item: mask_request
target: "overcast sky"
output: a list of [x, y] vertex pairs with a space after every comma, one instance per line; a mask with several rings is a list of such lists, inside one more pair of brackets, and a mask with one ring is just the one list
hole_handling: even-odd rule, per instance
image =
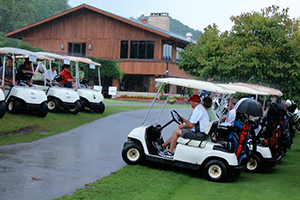
[[220, 31], [230, 30], [233, 24], [230, 20], [231, 15], [236, 16], [246, 12], [259, 11], [263, 8], [273, 5], [280, 6], [280, 12], [284, 8], [289, 7], [289, 16], [292, 18], [299, 18], [300, 14], [300, 9], [299, 0], [84, 0], [69, 0], [69, 4], [73, 7], [77, 6], [83, 3], [85, 3], [89, 5], [106, 11], [126, 18], [133, 17], [138, 17], [143, 14], [147, 16], [152, 12], [168, 12], [172, 18], [176, 19], [194, 29], [201, 31], [210, 24], [216, 23]]

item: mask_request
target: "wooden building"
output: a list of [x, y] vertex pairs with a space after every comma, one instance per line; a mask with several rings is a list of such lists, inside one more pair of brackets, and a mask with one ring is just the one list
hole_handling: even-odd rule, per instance
[[119, 79], [113, 79], [111, 84], [118, 87], [119, 91], [152, 92], [156, 91], [154, 78], [159, 77], [169, 76], [174, 77], [187, 77], [183, 71], [179, 70], [175, 62], [178, 57], [178, 51], [186, 46], [190, 41], [186, 38], [180, 37], [169, 32], [170, 16], [166, 13], [151, 13], [148, 22], [144, 19], [140, 22], [133, 21], [113, 14], [88, 5], [83, 4], [69, 10], [27, 26], [6, 34], [5, 36], [19, 39], [33, 46], [39, 47], [46, 51], [66, 55], [85, 56], [89, 57], [91, 56], [103, 59], [115, 60], [120, 61], [120, 69], [126, 72], [126, 73], [121, 83]]

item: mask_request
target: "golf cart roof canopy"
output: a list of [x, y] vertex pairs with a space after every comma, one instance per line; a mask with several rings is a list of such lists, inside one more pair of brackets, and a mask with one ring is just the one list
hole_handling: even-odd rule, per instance
[[45, 52], [36, 52], [36, 54], [39, 54], [51, 59], [59, 59], [63, 60], [65, 57], [61, 55], [53, 53]]
[[205, 90], [213, 92], [221, 93], [226, 94], [234, 94], [235, 92], [235, 91], [227, 89], [216, 84], [209, 82], [191, 79], [175, 78], [156, 78], [155, 81], [157, 82], [175, 85], [187, 87], [196, 89]]
[[237, 91], [235, 92], [241, 93], [257, 95], [268, 95], [268, 94], [260, 90], [259, 90], [249, 87], [243, 85], [231, 84], [217, 84], [230, 90]]
[[4, 47], [0, 48], [0, 54], [4, 54], [9, 55], [7, 54], [21, 55], [21, 57], [17, 57], [16, 55], [16, 58], [24, 58], [32, 56], [37, 58], [38, 59], [45, 59], [46, 57], [36, 52], [32, 52], [27, 50], [17, 48], [9, 47]]
[[0, 53], [3, 54], [13, 54], [28, 55], [28, 56], [33, 55], [31, 56], [35, 55], [35, 53], [27, 50], [21, 49], [10, 47], [4, 47], [0, 48]]
[[283, 94], [280, 90], [264, 86], [251, 84], [241, 83], [235, 83], [235, 85], [241, 85], [256, 89], [257, 90], [258, 90], [262, 91], [266, 93], [266, 95], [275, 95], [281, 97], [279, 96], [283, 96]]
[[99, 67], [102, 65], [99, 63], [95, 62], [88, 58], [79, 57], [71, 56], [65, 56], [65, 58], [70, 60], [71, 61], [75, 62], [79, 62], [87, 64], [94, 64], [94, 65]]

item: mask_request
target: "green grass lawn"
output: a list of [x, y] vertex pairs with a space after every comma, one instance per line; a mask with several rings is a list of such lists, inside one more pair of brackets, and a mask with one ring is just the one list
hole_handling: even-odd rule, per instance
[[293, 200], [300, 199], [300, 140], [298, 135], [291, 149], [278, 165], [266, 173], [259, 174], [243, 173], [238, 177], [232, 177], [227, 183], [218, 183], [206, 181], [201, 174], [195, 172], [169, 166], [153, 165], [146, 165], [128, 166], [108, 176], [86, 185], [85, 189], [79, 189], [73, 195], [65, 196], [57, 199], [87, 199], [100, 200], [104, 199], [127, 200], [139, 200], [137, 199], [150, 200], [154, 199], [161, 200], [195, 200], [199, 199], [208, 200], [251, 200], [282, 199]]
[[[270, 172], [262, 174], [254, 174], [244, 173], [237, 177], [232, 177], [227, 183], [217, 183], [206, 181], [202, 175], [196, 172], [168, 166], [154, 165], [146, 165], [128, 166], [116, 172], [93, 183], [88, 183], [84, 189], [77, 190], [73, 195], [60, 197], [59, 199], [128, 199], [169, 199], [174, 200], [207, 199], [211, 200], [218, 199], [226, 200], [243, 199], [249, 200], [258, 199], [300, 199], [300, 141], [299, 136], [297, 136], [291, 150], [288, 151], [287, 155], [283, 158], [281, 163], [274, 167]], [[0, 145], [24, 142], [28, 142], [70, 130], [84, 124], [115, 113], [137, 109], [148, 109], [149, 102], [142, 106], [136, 106], [137, 102], [133, 102], [110, 100], [104, 100], [107, 105], [104, 114], [99, 114], [91, 112], [81, 112], [76, 115], [62, 112], [58, 113], [50, 113], [44, 118], [39, 118], [32, 114], [28, 114], [12, 115], [8, 113], [0, 120], [1, 125], [0, 130]], [[187, 108], [187, 105], [176, 104], [168, 107], [177, 108]], [[122, 104], [129, 104], [133, 105], [122, 106]], [[115, 106], [112, 104], [121, 104], [120, 106]]]

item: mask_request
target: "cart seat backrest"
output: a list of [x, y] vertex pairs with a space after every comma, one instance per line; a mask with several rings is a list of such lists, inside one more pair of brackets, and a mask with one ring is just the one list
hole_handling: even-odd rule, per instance
[[38, 72], [34, 72], [35, 74], [35, 78], [33, 75], [32, 80], [35, 81], [44, 81], [44, 74], [42, 74]]
[[217, 123], [217, 121], [210, 121], [207, 125], [205, 129], [205, 134], [208, 135], [209, 135], [212, 127], [214, 123]]

